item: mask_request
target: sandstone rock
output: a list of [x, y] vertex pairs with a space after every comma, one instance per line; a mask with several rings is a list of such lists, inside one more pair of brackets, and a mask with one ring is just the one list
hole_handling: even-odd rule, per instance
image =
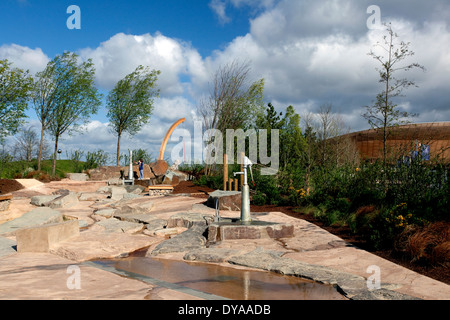
[[210, 192], [206, 205], [212, 208], [216, 208], [216, 201], [218, 201], [219, 206], [219, 210], [240, 211], [241, 209], [241, 192], [237, 191], [227, 191], [217, 190], [211, 193]]
[[173, 170], [169, 169], [166, 173], [164, 177], [164, 179], [162, 183], [165, 184], [178, 185], [180, 181], [186, 181], [188, 178], [187, 174], [184, 173], [176, 170]]
[[141, 198], [144, 197], [143, 195], [131, 193], [125, 193], [127, 194], [123, 194], [123, 198], [124, 200], [131, 199]]
[[75, 181], [86, 181], [90, 178], [89, 177], [86, 173], [67, 173], [66, 175], [68, 179]]
[[96, 215], [103, 216], [101, 217], [109, 218], [113, 217], [114, 213], [115, 213], [116, 209], [110, 208], [106, 209], [103, 209], [97, 210], [93, 213]]
[[242, 254], [242, 251], [234, 249], [220, 248], [203, 248], [199, 249], [193, 250], [185, 254], [183, 260], [193, 261], [197, 261], [215, 263], [226, 262], [230, 258], [237, 255]]
[[0, 201], [0, 212], [3, 211], [7, 211], [9, 208], [11, 201], [12, 200], [2, 200], [4, 201]]
[[128, 185], [124, 186], [128, 193], [132, 194], [136, 194], [138, 195], [142, 193], [145, 189], [145, 187], [138, 185]]
[[117, 214], [143, 214], [151, 212], [153, 207], [153, 202], [147, 197], [140, 197], [136, 199], [123, 199], [116, 203], [111, 205], [112, 207], [117, 209]]
[[32, 197], [30, 202], [32, 205], [39, 206], [45, 206], [53, 200], [59, 197], [59, 195], [41, 195], [37, 196], [34, 196]]
[[112, 216], [115, 218], [124, 221], [147, 224], [151, 222], [156, 219], [154, 215], [150, 214], [128, 214], [116, 213]]
[[79, 197], [79, 201], [98, 201], [107, 199], [107, 195], [102, 193], [96, 192], [82, 192]]
[[17, 250], [19, 252], [49, 252], [50, 248], [59, 242], [75, 237], [79, 235], [79, 225], [77, 219], [64, 222], [35, 227], [22, 229], [16, 232]]
[[150, 231], [148, 232], [153, 232], [156, 230], [165, 228], [167, 225], [168, 221], [164, 219], [155, 219], [153, 220], [148, 222], [148, 223], [146, 226], [146, 230]]
[[[163, 229], [158, 229], [153, 232], [154, 235], [161, 237], [168, 237], [172, 236], [177, 235], [180, 233], [180, 228], [161, 228]], [[184, 227], [183, 230], [184, 231], [185, 231]]]
[[248, 239], [257, 239], [272, 238], [276, 239], [293, 237], [294, 231], [293, 225], [287, 224], [266, 222], [262, 221], [252, 221], [252, 223], [246, 224], [242, 224], [238, 221], [234, 223], [232, 222], [221, 222], [216, 223], [216, 222], [210, 224], [208, 230], [208, 241], [213, 242], [217, 242], [225, 240]]
[[107, 180], [107, 184], [108, 186], [112, 185], [121, 186], [124, 184], [124, 180], [120, 178], [111, 178]]
[[92, 169], [88, 170], [89, 178], [90, 180], [97, 181], [108, 180], [112, 178], [121, 179], [122, 179], [123, 173], [123, 169], [122, 167], [112, 166], [105, 166], [94, 169]]
[[198, 224], [202, 225], [206, 225], [208, 221], [212, 219], [212, 216], [199, 213], [194, 213], [191, 212], [187, 213], [179, 213], [174, 215], [169, 218], [167, 226], [168, 228], [177, 227], [183, 227], [190, 228], [195, 225]]
[[167, 171], [169, 167], [166, 161], [162, 160], [157, 160], [157, 161], [152, 163], [149, 165], [151, 170], [156, 177], [164, 176]]
[[135, 233], [141, 231], [144, 227], [144, 225], [139, 223], [135, 223], [126, 221], [122, 221], [115, 218], [111, 218], [96, 223], [96, 225], [103, 227], [107, 233]]
[[58, 223], [63, 222], [63, 217], [61, 213], [57, 211], [47, 207], [40, 207], [32, 210], [24, 214], [20, 217], [10, 221], [0, 224], [0, 235], [8, 236], [9, 235], [14, 235], [16, 231], [24, 228], [28, 228], [52, 223]]
[[60, 208], [64, 208], [71, 207], [75, 205], [79, 202], [77, 194], [73, 192], [69, 192], [68, 194], [64, 194], [56, 198], [48, 203], [48, 206], [53, 209]]
[[111, 192], [111, 196], [109, 198], [114, 200], [118, 200], [123, 199], [123, 195], [127, 193], [127, 190], [123, 187], [111, 186], [110, 188]]
[[204, 247], [206, 244], [206, 239], [203, 235], [208, 226], [204, 225], [197, 224], [180, 234], [157, 245], [153, 251], [146, 253], [149, 255], [154, 256], [163, 253], [179, 252], [183, 252]]
[[380, 299], [384, 298], [405, 300], [414, 299], [413, 297], [386, 289], [368, 290], [366, 279], [363, 277], [344, 272], [338, 271], [324, 266], [308, 264], [297, 260], [282, 257], [282, 252], [267, 250], [261, 247], [248, 253], [240, 255], [236, 255], [228, 259], [229, 263], [250, 267], [257, 268], [290, 276], [295, 276], [312, 280], [320, 283], [336, 285], [346, 297], [353, 299]]
[[7, 255], [13, 254], [17, 252], [14, 248], [16, 247], [16, 241], [7, 238], [1, 237], [0, 238], [0, 258]]

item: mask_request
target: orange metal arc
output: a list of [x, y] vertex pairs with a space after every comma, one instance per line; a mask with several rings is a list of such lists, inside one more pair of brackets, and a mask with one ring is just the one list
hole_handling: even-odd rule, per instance
[[160, 149], [158, 160], [164, 160], [164, 154], [166, 146], [171, 135], [177, 126], [181, 124], [181, 123], [185, 121], [185, 118], [181, 118], [183, 119], [180, 119], [173, 124], [167, 132]]

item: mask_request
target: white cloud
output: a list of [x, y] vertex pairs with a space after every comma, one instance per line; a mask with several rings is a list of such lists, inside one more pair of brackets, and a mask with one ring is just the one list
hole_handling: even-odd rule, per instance
[[225, 24], [231, 21], [231, 19], [227, 16], [226, 11], [226, 2], [221, 0], [211, 0], [209, 4], [209, 6], [212, 10], [217, 16], [218, 19], [221, 24]]
[[[380, 31], [367, 29], [366, 21], [369, 16], [366, 11], [369, 1], [334, 0], [320, 1], [304, 0], [306, 1], [281, 1], [252, 20], [250, 32], [246, 35], [234, 39], [225, 49], [216, 52], [204, 62], [209, 66], [216, 66], [237, 58], [251, 61], [254, 77], [262, 77], [266, 79], [265, 94], [266, 100], [279, 103], [276, 107], [281, 111], [291, 104], [301, 113], [304, 106], [308, 105], [310, 109], [317, 109], [321, 104], [330, 103], [343, 114], [343, 118], [352, 122], [347, 124], [353, 128], [360, 128], [365, 120], [356, 116], [363, 113], [365, 105], [371, 104], [382, 89], [376, 67], [380, 67], [374, 59], [367, 55], [375, 43], [383, 39]], [[380, 5], [384, 21], [390, 21], [401, 40], [412, 43], [410, 47], [416, 54], [404, 63], [417, 62], [425, 66], [428, 70], [425, 74], [418, 70], [411, 71], [405, 75], [398, 73], [399, 78], [405, 76], [417, 83], [419, 88], [412, 87], [405, 92], [406, 96], [398, 99], [398, 104], [409, 103], [411, 111], [423, 114], [423, 119], [428, 118], [423, 110], [433, 106], [437, 110], [449, 109], [450, 97], [447, 88], [450, 81], [450, 55], [447, 49], [450, 45], [450, 35], [447, 21], [437, 18], [436, 11], [424, 8], [429, 16], [423, 17], [423, 24], [407, 18], [415, 16], [411, 11], [401, 18], [401, 12], [395, 11], [392, 4], [384, 2]], [[420, 116], [416, 121], [423, 121]]]
[[44, 54], [41, 48], [32, 49], [28, 47], [21, 46], [16, 44], [12, 44], [8, 45], [4, 45], [0, 46], [0, 59], [6, 59], [13, 63], [13, 67], [17, 67], [25, 70], [29, 70], [31, 74], [35, 74], [37, 72], [42, 71], [50, 60], [48, 56]]
[[193, 71], [192, 66], [198, 63], [198, 54], [189, 44], [166, 37], [158, 33], [153, 36], [149, 34], [139, 35], [128, 35], [121, 33], [115, 35], [108, 40], [101, 43], [99, 47], [93, 49], [89, 48], [80, 50], [81, 58], [86, 59], [91, 58], [96, 66], [96, 72], [97, 82], [100, 87], [110, 90], [117, 82], [128, 74], [135, 70], [138, 65], [148, 66], [152, 69], [161, 71], [157, 84], [163, 94], [176, 95], [184, 92], [184, 88], [180, 81], [179, 76]]

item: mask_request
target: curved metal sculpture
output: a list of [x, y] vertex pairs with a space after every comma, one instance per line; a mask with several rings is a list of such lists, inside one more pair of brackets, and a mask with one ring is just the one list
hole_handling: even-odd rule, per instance
[[164, 154], [166, 146], [171, 135], [177, 126], [181, 124], [181, 123], [185, 121], [185, 118], [181, 118], [183, 119], [180, 119], [173, 124], [167, 132], [165, 137], [162, 143], [159, 154], [158, 160], [164, 160]]

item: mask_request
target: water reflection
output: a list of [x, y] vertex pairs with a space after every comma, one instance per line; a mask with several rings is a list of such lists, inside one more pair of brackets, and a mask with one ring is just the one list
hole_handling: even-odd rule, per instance
[[285, 276], [275, 273], [260, 271], [250, 271], [210, 264], [143, 257], [137, 256], [107, 262], [117, 269], [131, 272], [204, 292], [236, 300], [346, 300], [333, 286], [320, 284], [315, 282], [290, 276]]

